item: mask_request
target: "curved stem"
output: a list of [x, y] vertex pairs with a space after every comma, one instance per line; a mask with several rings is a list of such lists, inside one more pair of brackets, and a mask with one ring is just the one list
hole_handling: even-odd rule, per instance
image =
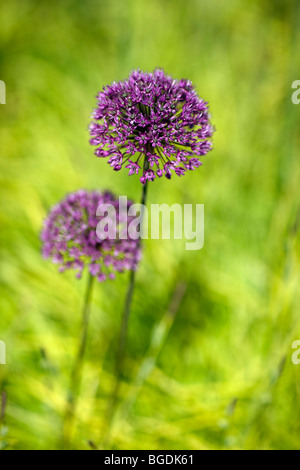
[[[117, 382], [119, 381], [122, 368], [125, 347], [126, 345], [126, 341], [130, 311], [132, 301], [135, 279], [135, 272], [133, 269], [130, 273], [130, 278], [126, 297], [124, 307], [119, 338], [118, 347], [116, 366], [116, 372]], [[144, 214], [144, 208], [146, 204], [148, 182], [146, 182], [143, 186], [141, 201], [141, 224], [140, 231], [142, 231], [142, 226]], [[149, 162], [145, 156], [144, 165], [144, 172], [149, 166]], [[141, 246], [141, 238], [139, 238], [138, 245]]]
[[85, 294], [82, 313], [81, 333], [79, 341], [77, 354], [74, 362], [70, 379], [70, 383], [64, 420], [63, 439], [63, 448], [69, 448], [71, 440], [74, 420], [76, 411], [76, 407], [81, 383], [82, 370], [84, 357], [86, 348], [88, 328], [90, 315], [90, 307], [94, 277], [89, 273]]
[[[123, 312], [119, 336], [118, 347], [116, 358], [115, 379], [115, 383], [112, 395], [107, 407], [106, 414], [107, 431], [103, 441], [104, 445], [108, 438], [110, 427], [114, 414], [118, 398], [124, 359], [124, 355], [128, 330], [128, 326], [133, 294], [135, 282], [135, 272], [133, 269], [130, 273], [130, 277]], [[141, 201], [141, 221], [140, 232], [141, 234], [144, 214], [144, 208], [146, 205], [148, 181], [143, 185]], [[145, 155], [143, 172], [149, 168], [149, 162]], [[139, 248], [141, 245], [141, 238], [139, 238]]]

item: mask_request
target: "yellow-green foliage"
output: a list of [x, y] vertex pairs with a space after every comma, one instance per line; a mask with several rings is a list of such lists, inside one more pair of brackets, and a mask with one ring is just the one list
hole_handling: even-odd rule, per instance
[[[120, 407], [105, 446], [112, 449], [295, 449], [300, 447], [300, 366], [292, 364], [292, 342], [300, 338], [299, 252], [300, 208], [299, 118], [300, 107], [291, 103], [292, 81], [299, 79], [300, 35], [300, 5], [296, 0], [226, 0], [133, 0], [40, 2], [11, 0], [0, 5], [0, 79], [6, 83], [6, 105], [0, 105], [1, 205], [0, 339], [6, 343], [6, 365], [0, 365], [0, 390], [6, 393], [7, 401], [4, 419], [0, 420], [2, 449], [56, 449], [60, 444], [66, 393], [80, 326], [80, 312], [85, 284], [70, 273], [59, 274], [55, 266], [40, 257], [39, 231], [47, 210], [68, 192], [81, 188], [109, 189], [139, 201], [141, 188], [138, 178], [126, 176], [126, 171], [115, 173], [105, 162], [93, 156], [87, 129], [96, 94], [106, 83], [126, 78], [134, 67], [151, 72], [157, 65], [175, 77], [191, 79], [202, 97], [209, 101], [215, 126], [214, 149], [205, 159], [203, 167], [180, 178], [157, 180], [149, 185], [149, 203], [205, 203], [205, 243], [201, 252], [185, 251], [183, 240], [147, 240], [137, 280], [131, 316]], [[128, 277], [121, 274], [116, 281], [96, 285], [82, 387], [72, 448], [89, 449], [88, 440], [101, 447], [106, 405], [113, 383], [115, 350]], [[175, 318], [170, 321], [168, 306], [178, 283], [186, 288]]]

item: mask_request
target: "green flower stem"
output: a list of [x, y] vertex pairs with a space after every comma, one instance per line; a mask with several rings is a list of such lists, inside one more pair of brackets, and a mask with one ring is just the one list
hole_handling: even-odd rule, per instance
[[86, 289], [82, 313], [81, 331], [77, 354], [75, 358], [71, 375], [68, 395], [67, 400], [67, 405], [64, 419], [63, 440], [63, 448], [69, 448], [71, 443], [74, 420], [76, 412], [76, 407], [80, 389], [84, 356], [86, 348], [88, 329], [90, 314], [90, 305], [91, 301], [94, 277], [89, 273]]
[[[130, 278], [126, 297], [124, 307], [119, 338], [118, 345], [118, 349], [116, 359], [116, 375], [118, 385], [119, 385], [122, 369], [127, 335], [129, 318], [132, 301], [134, 287], [135, 281], [135, 272], [133, 269], [130, 273]], [[144, 213], [144, 206], [146, 205], [147, 191], [148, 183], [147, 185], [147, 181], [143, 187], [141, 202], [141, 225], [140, 230], [142, 230], [142, 225]], [[144, 169], [148, 169], [148, 160], [145, 159]], [[141, 237], [139, 240], [139, 247], [141, 244]]]
[[[106, 425], [105, 427], [107, 431], [103, 441], [104, 443], [106, 442], [118, 399], [119, 391], [121, 383], [121, 378], [123, 367], [125, 349], [128, 330], [128, 326], [131, 307], [135, 282], [135, 272], [133, 269], [130, 273], [129, 283], [125, 301], [119, 336], [118, 347], [116, 358], [115, 377], [115, 383], [112, 395], [107, 408], [105, 421]], [[141, 223], [140, 232], [142, 232], [142, 226], [144, 215], [144, 207], [146, 206], [148, 182], [147, 180], [143, 187], [141, 201]], [[145, 156], [144, 163], [144, 171], [149, 168], [149, 162]], [[139, 246], [141, 246], [141, 238], [139, 238]]]

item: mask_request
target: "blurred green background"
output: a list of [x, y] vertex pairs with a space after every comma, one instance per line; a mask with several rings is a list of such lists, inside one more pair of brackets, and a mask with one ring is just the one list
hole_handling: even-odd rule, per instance
[[[300, 338], [299, 243], [300, 209], [299, 106], [291, 104], [291, 83], [299, 78], [300, 38], [300, 3], [292, 0], [218, 0], [160, 0], [62, 1], [54, 3], [31, 0], [12, 1], [0, 5], [0, 78], [7, 84], [6, 105], [0, 105], [1, 187], [1, 209], [0, 340], [6, 341], [6, 365], [0, 365], [0, 388], [8, 399], [0, 424], [2, 449], [54, 449], [60, 446], [66, 392], [80, 328], [81, 308], [86, 279], [76, 280], [73, 272], [59, 274], [56, 267], [40, 257], [39, 231], [48, 210], [68, 192], [80, 189], [109, 189], [138, 201], [142, 189], [137, 177], [128, 177], [126, 170], [115, 174], [106, 162], [94, 157], [87, 130], [97, 91], [110, 82], [126, 78], [134, 67], [151, 72], [157, 65], [176, 78], [191, 78], [201, 97], [209, 102], [215, 128], [214, 150], [208, 154], [202, 168], [181, 178], [158, 180], [149, 184], [149, 203], [205, 203], [205, 243], [202, 251], [186, 251], [184, 240], [146, 240], [131, 313], [120, 406], [105, 446], [112, 449], [300, 449], [300, 365], [292, 364], [292, 342]], [[100, 449], [105, 429], [104, 414], [113, 383], [115, 352], [128, 277], [125, 273], [113, 281], [95, 285], [87, 351], [72, 448], [90, 449], [89, 440]], [[173, 317], [167, 313], [170, 303], [175, 304]]]

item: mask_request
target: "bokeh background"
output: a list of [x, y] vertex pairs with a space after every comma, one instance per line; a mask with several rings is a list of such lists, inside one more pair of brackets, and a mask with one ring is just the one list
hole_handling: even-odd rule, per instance
[[136, 177], [128, 177], [126, 170], [115, 174], [105, 162], [94, 157], [87, 130], [96, 94], [105, 84], [126, 78], [134, 67], [151, 72], [157, 65], [176, 78], [191, 78], [201, 97], [208, 101], [215, 127], [214, 150], [207, 155], [202, 168], [181, 178], [158, 180], [149, 185], [149, 203], [205, 203], [205, 242], [202, 251], [186, 251], [183, 240], [146, 240], [139, 270], [130, 321], [119, 408], [106, 440], [104, 414], [113, 384], [118, 333], [128, 280], [128, 274], [95, 287], [83, 379], [72, 449], [102, 448], [117, 449], [296, 449], [300, 447], [300, 365], [292, 364], [292, 342], [299, 339], [300, 195], [299, 129], [300, 107], [291, 103], [292, 81], [299, 79], [300, 35], [300, 4], [295, 0], [209, 0], [158, 0], [62, 1], [54, 3], [31, 0], [11, 0], [0, 5], [0, 78], [7, 86], [6, 105], [0, 105], [1, 187], [1, 233], [0, 339], [6, 342], [6, 365], [0, 365], [0, 389], [7, 406], [2, 406], [0, 446], [5, 449], [60, 449], [67, 386], [80, 330], [81, 308], [86, 279], [76, 280], [73, 272], [59, 274], [55, 266], [41, 258], [39, 233], [48, 209], [68, 192], [81, 188], [110, 190], [138, 201], [142, 187]]

